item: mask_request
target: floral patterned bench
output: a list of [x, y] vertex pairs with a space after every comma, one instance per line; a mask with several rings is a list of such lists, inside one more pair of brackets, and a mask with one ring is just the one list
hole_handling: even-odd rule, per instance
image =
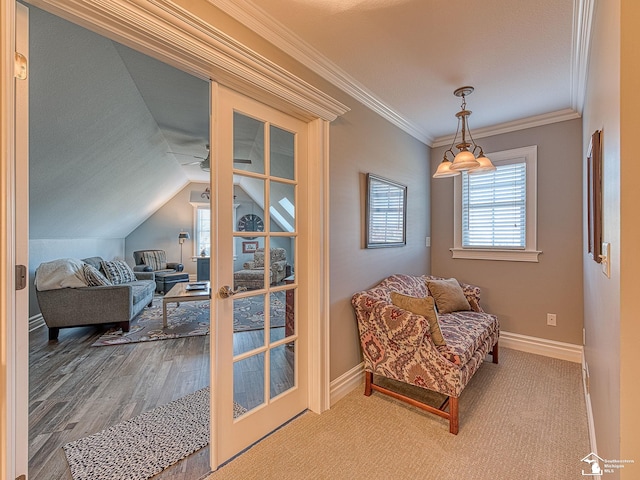
[[[365, 367], [365, 395], [369, 396], [375, 390], [392, 396], [449, 420], [450, 433], [458, 434], [458, 400], [463, 390], [488, 354], [492, 354], [494, 364], [498, 362], [498, 348], [499, 326], [496, 316], [484, 312], [480, 306], [480, 288], [466, 284], [459, 284], [468, 303], [468, 310], [437, 314], [439, 327], [445, 344], [436, 346], [428, 320], [424, 316], [402, 309], [392, 303], [391, 292], [421, 298], [434, 295], [428, 288], [427, 282], [433, 280], [444, 280], [438, 277], [396, 274], [388, 277], [371, 289], [353, 294], [352, 303], [356, 313]], [[441, 393], [448, 397], [442, 406], [436, 408], [374, 383], [374, 374]]]

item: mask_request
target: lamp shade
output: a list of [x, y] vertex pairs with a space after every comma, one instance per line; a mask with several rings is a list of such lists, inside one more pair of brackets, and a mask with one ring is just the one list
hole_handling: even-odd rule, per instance
[[188, 232], [180, 232], [178, 237], [180, 242], [182, 242], [187, 239], [190, 239], [190, 236]]
[[478, 167], [479, 163], [476, 159], [474, 154], [467, 150], [461, 150], [455, 157], [450, 169], [462, 171], [473, 169]]
[[460, 172], [455, 170], [450, 169], [452, 164], [448, 159], [444, 159], [440, 164], [436, 172], [434, 173], [433, 178], [439, 178], [450, 177], [455, 176], [460, 174]]
[[495, 171], [496, 167], [492, 163], [488, 157], [481, 155], [476, 159], [480, 166], [469, 171], [469, 174], [482, 173], [484, 172]]

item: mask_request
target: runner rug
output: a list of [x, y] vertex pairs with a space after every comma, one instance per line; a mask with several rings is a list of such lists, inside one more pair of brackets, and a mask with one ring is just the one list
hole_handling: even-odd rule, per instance
[[[209, 414], [210, 392], [208, 387], [94, 434], [69, 443], [63, 446], [74, 480], [146, 480], [207, 445], [209, 441]], [[247, 411], [239, 405], [234, 404], [234, 418], [241, 415]]]

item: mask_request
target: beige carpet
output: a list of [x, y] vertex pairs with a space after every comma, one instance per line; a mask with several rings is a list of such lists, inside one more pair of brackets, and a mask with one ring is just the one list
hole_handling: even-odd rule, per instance
[[460, 401], [460, 433], [456, 436], [449, 434], [446, 421], [375, 392], [371, 397], [364, 397], [360, 388], [352, 392], [322, 415], [307, 413], [280, 429], [252, 448], [205, 478], [209, 480], [242, 479], [337, 479], [512, 480], [523, 479], [558, 480], [582, 478], [580, 460], [590, 452], [586, 415], [579, 364], [557, 360], [507, 349], [501, 349], [499, 366], [485, 361], [464, 392]]

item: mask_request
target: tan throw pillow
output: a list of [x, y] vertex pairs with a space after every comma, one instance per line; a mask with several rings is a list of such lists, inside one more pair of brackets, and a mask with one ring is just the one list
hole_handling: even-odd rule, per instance
[[434, 298], [439, 313], [443, 314], [458, 311], [467, 311], [472, 309], [465, 296], [461, 286], [455, 278], [439, 280], [427, 280], [427, 286], [431, 294]]
[[434, 307], [434, 299], [430, 296], [422, 298], [409, 296], [394, 292], [390, 294], [393, 305], [426, 318], [429, 324], [430, 334], [435, 345], [447, 345], [442, 335], [438, 321], [438, 317]]

